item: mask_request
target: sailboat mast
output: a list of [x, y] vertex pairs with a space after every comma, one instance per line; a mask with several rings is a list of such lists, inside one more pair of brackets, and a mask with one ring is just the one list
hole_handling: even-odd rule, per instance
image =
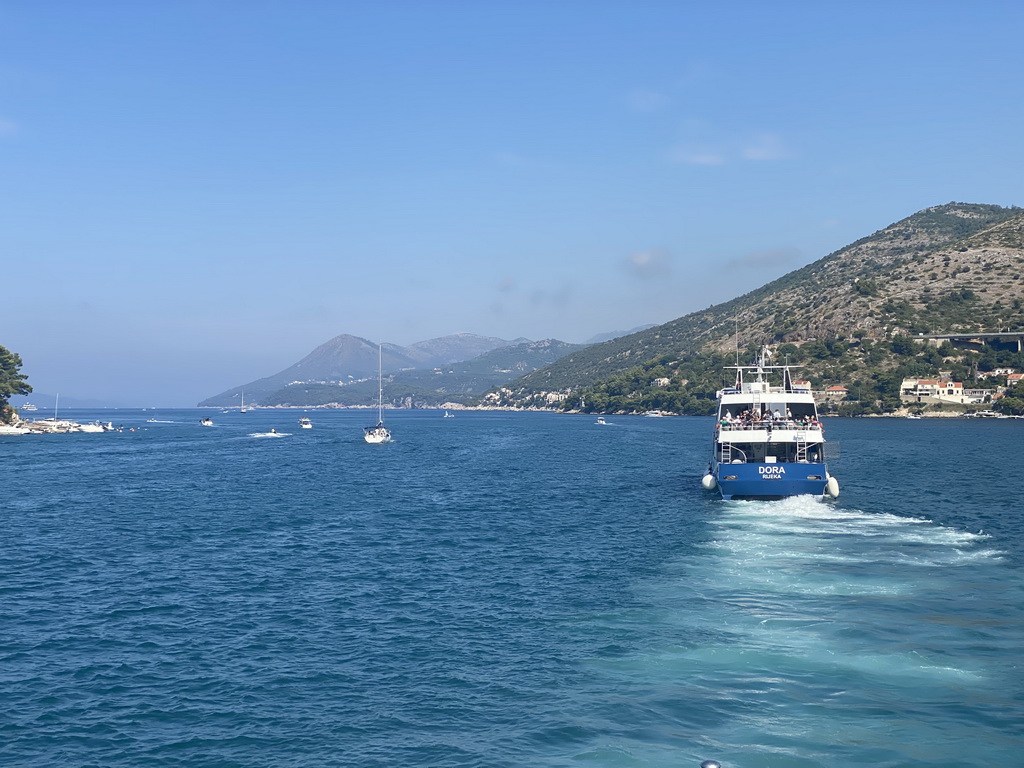
[[378, 353], [379, 351], [378, 372], [378, 386], [379, 390], [378, 399], [378, 422], [382, 422], [382, 345], [379, 343]]

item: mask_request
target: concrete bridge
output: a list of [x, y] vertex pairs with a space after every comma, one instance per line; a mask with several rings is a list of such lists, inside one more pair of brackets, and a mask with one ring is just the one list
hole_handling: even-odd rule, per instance
[[1008, 332], [975, 333], [918, 334], [916, 338], [925, 340], [933, 346], [939, 346], [944, 340], [954, 344], [958, 342], [962, 345], [977, 347], [988, 345], [998, 348], [1010, 349], [1020, 353], [1024, 347], [1024, 332]]

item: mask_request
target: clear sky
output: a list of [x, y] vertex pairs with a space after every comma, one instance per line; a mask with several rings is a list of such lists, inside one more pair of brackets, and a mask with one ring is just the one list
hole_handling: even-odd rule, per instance
[[712, 2], [653, 0], [173, 0], [0, 0], [0, 244], [4, 281], [0, 307], [0, 344], [20, 354], [35, 391], [129, 406], [188, 406], [222, 390], [281, 370], [341, 332], [401, 345], [454, 333], [583, 341], [596, 334], [666, 321], [742, 294], [928, 206], [954, 201], [1024, 206], [1024, 4], [1015, 0]]

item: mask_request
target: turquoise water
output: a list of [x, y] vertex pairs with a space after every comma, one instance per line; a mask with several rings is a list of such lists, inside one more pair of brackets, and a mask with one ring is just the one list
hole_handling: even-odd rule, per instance
[[[6, 492], [0, 513], [0, 766], [478, 766], [684, 768], [714, 757], [726, 768], [1011, 766], [1024, 765], [1024, 524], [1020, 515], [1023, 421], [829, 420], [827, 437], [842, 449], [830, 468], [843, 487], [839, 501], [723, 502], [699, 489], [712, 429], [710, 419], [613, 417], [602, 427], [591, 417], [544, 414], [388, 412], [395, 443], [371, 447], [360, 439], [367, 412], [311, 412], [314, 430], [299, 430], [296, 412], [212, 413], [216, 427], [199, 427], [200, 411], [141, 412], [67, 412], [137, 428], [135, 432], [0, 438]], [[274, 427], [281, 437], [253, 437]]]

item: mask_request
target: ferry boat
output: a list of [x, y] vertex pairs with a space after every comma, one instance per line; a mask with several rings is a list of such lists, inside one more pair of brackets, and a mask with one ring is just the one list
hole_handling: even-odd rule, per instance
[[812, 495], [836, 498], [839, 494], [838, 481], [828, 473], [825, 458], [825, 438], [813, 396], [809, 389], [794, 386], [789, 365], [771, 365], [771, 351], [763, 346], [754, 366], [730, 366], [725, 370], [735, 370], [735, 384], [718, 392], [717, 419], [714, 431], [711, 460], [701, 484], [708, 491], [718, 490], [723, 499], [745, 498], [771, 499], [800, 495]]

